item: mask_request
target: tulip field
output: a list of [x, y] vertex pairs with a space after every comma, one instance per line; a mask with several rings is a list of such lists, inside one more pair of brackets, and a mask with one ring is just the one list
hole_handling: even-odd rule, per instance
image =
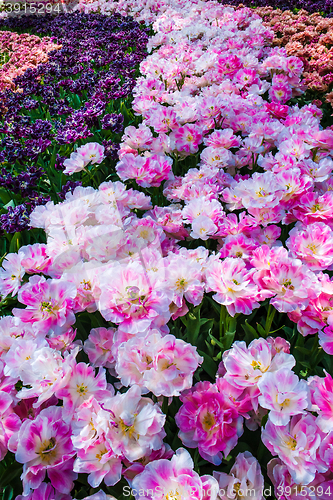
[[333, 0], [244, 0], [88, 0], [39, 2], [4, 0], [0, 2], [0, 500], [333, 500]]

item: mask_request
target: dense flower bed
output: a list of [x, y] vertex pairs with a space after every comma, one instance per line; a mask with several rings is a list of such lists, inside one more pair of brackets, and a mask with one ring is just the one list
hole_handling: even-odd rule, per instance
[[[0, 486], [20, 500], [90, 498], [97, 500], [135, 498], [174, 500], [288, 499], [329, 500], [333, 494], [332, 368], [333, 340], [333, 192], [333, 130], [321, 126], [322, 110], [314, 104], [300, 106], [290, 101], [304, 95], [302, 60], [273, 45], [274, 33], [251, 8], [232, 9], [213, 1], [183, 0], [157, 2], [124, 1], [89, 4], [86, 10], [135, 15], [138, 20], [153, 24], [154, 35], [148, 39], [149, 56], [141, 63], [132, 105], [138, 123], [125, 126], [115, 167], [118, 176], [92, 186], [76, 186], [61, 203], [48, 202], [35, 208], [30, 216], [30, 226], [43, 232], [47, 242], [23, 246], [3, 258], [0, 285], [4, 315], [0, 320], [1, 406]], [[76, 175], [92, 163], [96, 174], [105, 154], [97, 139], [68, 151], [63, 163], [67, 175]]]
[[[4, 213], [0, 217], [0, 229], [8, 233], [19, 232], [29, 227], [29, 214], [35, 206], [53, 200], [64, 199], [65, 193], [82, 179], [84, 185], [92, 183], [89, 171], [75, 183], [67, 183], [68, 179], [62, 174], [64, 160], [74, 149], [88, 141], [98, 141], [104, 146], [106, 159], [94, 177], [97, 185], [106, 178], [115, 159], [124, 119], [123, 112], [129, 104], [130, 95], [134, 85], [137, 65], [144, 58], [147, 35], [132, 18], [125, 19], [116, 14], [110, 17], [93, 14], [74, 14], [70, 16], [64, 14], [57, 16], [28, 16], [10, 18], [2, 21], [1, 28], [22, 30], [52, 37], [48, 61], [26, 71], [13, 79], [14, 88], [0, 92], [0, 102], [2, 117], [0, 128], [1, 145], [0, 162], [2, 166], [0, 184], [4, 188], [0, 194]], [[29, 41], [31, 48], [30, 58], [40, 48], [40, 39], [33, 35], [16, 35], [8, 31], [2, 31], [3, 40], [15, 38], [22, 44], [21, 53]], [[2, 252], [9, 250], [10, 237]], [[50, 44], [48, 37], [45, 43]]]
[[[333, 16], [333, 0], [270, 0], [269, 5], [275, 8], [283, 10], [297, 10], [302, 9], [306, 10], [310, 13], [314, 13], [318, 12], [325, 15], [329, 17]], [[267, 7], [268, 2], [265, 0], [244, 0], [241, 2], [244, 6], [257, 7]], [[222, 4], [229, 4], [237, 6], [241, 3], [237, 0], [222, 0]]]
[[[269, 5], [276, 9], [296, 11], [301, 10], [305, 10], [310, 13], [316, 13], [318, 12], [326, 17], [332, 17], [333, 13], [333, 0], [322, 0], [318, 1], [308, 0], [270, 0]], [[130, 14], [137, 19], [149, 18], [153, 23], [154, 19], [154, 14], [163, 10], [168, 2], [157, 2], [153, 0], [141, 0], [141, 3], [134, 0], [128, 2], [121, 1], [119, 10]], [[86, 11], [94, 10], [98, 7], [104, 14], [117, 9], [117, 1], [101, 0], [79, 0], [78, 9]], [[227, 6], [232, 6], [238, 8], [249, 7], [253, 8], [262, 7], [267, 7], [268, 2], [265, 0], [245, 0], [241, 2], [238, 0], [216, 0], [221, 4]]]
[[13, 79], [22, 74], [29, 68], [34, 68], [39, 64], [48, 60], [47, 53], [61, 48], [61, 46], [50, 42], [49, 37], [40, 38], [33, 35], [24, 34], [18, 35], [17, 33], [5, 32], [0, 32], [0, 49], [1, 57], [7, 60], [5, 62], [1, 61], [0, 72], [0, 90], [3, 91], [6, 87], [14, 88]]
[[324, 18], [317, 13], [310, 16], [306, 11], [301, 11], [295, 14], [289, 11], [276, 10], [271, 7], [265, 7], [254, 10], [264, 19], [266, 25], [272, 28], [276, 35], [273, 41], [274, 46], [285, 47], [288, 54], [299, 57], [304, 64], [304, 70], [303, 74], [304, 82], [308, 88], [314, 91], [313, 97], [319, 98], [332, 104], [333, 100], [332, 85], [333, 79], [332, 64], [333, 46], [333, 20], [329, 18]]

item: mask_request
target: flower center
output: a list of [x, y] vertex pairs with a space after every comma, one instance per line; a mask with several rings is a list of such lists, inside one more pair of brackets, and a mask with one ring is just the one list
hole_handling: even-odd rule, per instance
[[297, 436], [291, 437], [293, 436], [289, 436], [288, 441], [287, 439], [286, 444], [290, 449], [295, 450], [296, 446], [297, 446], [297, 442], [295, 438]]
[[181, 500], [182, 498], [181, 494], [178, 491], [178, 489], [176, 489], [175, 492], [172, 490], [171, 490], [166, 494], [165, 499], [168, 500]]
[[148, 239], [149, 235], [149, 231], [146, 229], [142, 230], [140, 233], [140, 237], [144, 239]]
[[314, 213], [317, 211], [321, 210], [321, 207], [319, 203], [318, 203], [314, 205], [313, 205], [311, 209], [311, 212]]
[[310, 244], [306, 247], [314, 253], [316, 252], [317, 248], [318, 247], [314, 244]]
[[84, 396], [86, 395], [88, 391], [88, 387], [82, 384], [81, 385], [77, 384], [77, 392], [78, 392], [80, 396]]
[[45, 309], [48, 313], [52, 312], [52, 304], [51, 302], [43, 301], [41, 304], [41, 310], [43, 313]]
[[120, 419], [119, 423], [119, 427], [122, 433], [127, 435], [130, 439], [132, 438], [134, 433], [135, 433], [135, 428], [133, 424], [131, 425], [126, 425], [122, 419]]
[[242, 483], [238, 482], [234, 484], [233, 489], [236, 494], [237, 495], [240, 489], [241, 484]]
[[88, 281], [84, 280], [80, 283], [84, 286], [82, 288], [87, 291], [91, 291], [91, 283], [88, 279]]
[[96, 456], [97, 460], [101, 461], [101, 460], [104, 454], [105, 455], [107, 453], [107, 449], [106, 448], [102, 450], [100, 450], [100, 452], [96, 454]]
[[128, 286], [130, 287], [126, 287], [126, 291], [129, 299], [132, 300], [138, 300], [139, 298], [140, 289], [136, 286]]
[[281, 405], [281, 409], [285, 408], [283, 407], [288, 407], [290, 404], [291, 400], [288, 398], [287, 398], [281, 403], [280, 407]]
[[216, 423], [214, 415], [208, 412], [207, 412], [202, 421], [202, 424], [205, 430], [207, 431], [211, 429], [215, 424]]
[[293, 287], [292, 282], [289, 278], [289, 280], [286, 280], [281, 284], [285, 287], [291, 289], [289, 290], [294, 290], [294, 285]]
[[262, 197], [266, 196], [266, 194], [263, 188], [260, 187], [258, 191], [257, 190], [256, 194], [258, 197]]
[[182, 291], [180, 290], [184, 290], [188, 283], [185, 278], [181, 278], [176, 281], [176, 289]]
[[52, 436], [49, 440], [45, 441], [42, 442], [40, 449], [38, 453], [41, 457], [41, 458], [44, 463], [50, 464], [51, 460], [55, 458], [56, 456], [56, 439]]

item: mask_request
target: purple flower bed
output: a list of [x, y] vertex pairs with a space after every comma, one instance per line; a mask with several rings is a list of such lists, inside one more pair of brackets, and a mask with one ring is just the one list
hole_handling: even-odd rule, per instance
[[[63, 162], [75, 148], [89, 141], [98, 141], [104, 145], [106, 158], [99, 170], [96, 182], [100, 183], [109, 175], [117, 156], [118, 143], [123, 126], [124, 118], [122, 111], [130, 118], [126, 109], [129, 105], [131, 92], [134, 86], [138, 63], [146, 56], [147, 31], [130, 17], [124, 18], [117, 14], [108, 17], [97, 14], [79, 14], [40, 17], [28, 16], [3, 20], [0, 28], [51, 36], [53, 40], [62, 45], [60, 50], [50, 52], [48, 62], [39, 64], [36, 69], [30, 69], [14, 80], [17, 91], [8, 89], [0, 93], [1, 108], [0, 135], [1, 143], [0, 162], [2, 166], [0, 177], [1, 199], [4, 209], [0, 219], [0, 230], [10, 233], [22, 231], [28, 227], [28, 215], [36, 205], [44, 204], [48, 201], [63, 199], [66, 191], [78, 185], [81, 178], [68, 183], [63, 171]], [[83, 180], [84, 185], [90, 184], [90, 180], [87, 175]]]

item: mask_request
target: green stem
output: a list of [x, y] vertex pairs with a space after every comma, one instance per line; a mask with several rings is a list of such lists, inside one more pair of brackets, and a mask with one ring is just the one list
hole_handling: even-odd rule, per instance
[[275, 316], [276, 310], [270, 303], [269, 305], [267, 315], [265, 328], [266, 336], [269, 334], [273, 321]]
[[160, 195], [160, 191], [159, 187], [154, 187], [153, 190], [153, 197], [154, 195], [153, 205], [156, 204], [156, 205], [160, 205], [159, 201]]
[[84, 172], [86, 172], [88, 174], [89, 178], [89, 180], [92, 185], [95, 189], [98, 189], [98, 184], [95, 182], [94, 175], [93, 171], [91, 171], [87, 168], [84, 168]]
[[225, 306], [221, 304], [220, 314], [219, 331], [219, 339], [221, 343], [224, 335], [224, 328], [226, 316], [226, 310]]
[[198, 474], [200, 474], [199, 464], [199, 460], [201, 459], [198, 448], [196, 448], [195, 451], [193, 460], [194, 464], [194, 467]]
[[164, 397], [163, 401], [162, 406], [162, 411], [166, 416], [168, 413], [168, 397], [164, 396], [163, 399]]
[[55, 185], [54, 184], [51, 176], [53, 175], [50, 173], [49, 172], [48, 178], [52, 189], [55, 195], [55, 201], [59, 201], [58, 194], [58, 192]]
[[175, 154], [174, 169], [174, 175], [178, 175], [178, 150]]

